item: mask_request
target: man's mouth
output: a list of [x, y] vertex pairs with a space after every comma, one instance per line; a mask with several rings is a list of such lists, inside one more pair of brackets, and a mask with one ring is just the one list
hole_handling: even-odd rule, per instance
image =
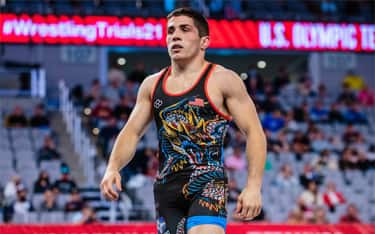
[[170, 48], [173, 50], [178, 50], [183, 48], [181, 45], [177, 44], [174, 45]]

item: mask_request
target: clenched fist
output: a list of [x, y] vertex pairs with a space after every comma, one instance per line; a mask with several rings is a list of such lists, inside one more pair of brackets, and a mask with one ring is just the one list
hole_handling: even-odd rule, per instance
[[[101, 192], [104, 196], [107, 199], [112, 201], [118, 199], [119, 195], [117, 192], [122, 190], [121, 185], [121, 177], [118, 171], [106, 171], [101, 182], [100, 186]], [[113, 185], [115, 184], [117, 191], [113, 188]]]

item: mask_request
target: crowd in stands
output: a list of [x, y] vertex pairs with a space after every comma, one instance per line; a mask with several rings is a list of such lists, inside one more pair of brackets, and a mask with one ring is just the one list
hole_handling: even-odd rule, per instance
[[224, 19], [258, 19], [281, 20], [308, 20], [319, 21], [323, 20], [332, 21], [344, 21], [373, 22], [374, 14], [372, 10], [374, 6], [373, 1], [350, 1], [328, 0], [311, 1], [307, 0], [296, 0], [274, 1], [270, 4], [264, 1], [254, 0], [236, 0], [232, 1], [224, 0], [147, 0], [125, 1], [85, 0], [86, 1], [70, 0], [62, 1], [44, 0], [29, 2], [25, 0], [18, 0], [16, 1], [8, 1], [4, 6], [4, 11], [19, 13], [60, 14], [75, 15], [103, 15], [157, 17], [164, 17], [171, 11], [176, 8], [189, 6], [201, 12], [208, 17]]
[[[299, 80], [292, 80], [287, 70], [283, 66], [272, 80], [264, 79], [257, 69], [251, 66], [247, 72], [248, 78], [244, 81], [248, 91], [256, 106], [267, 137], [268, 149], [264, 187], [264, 208], [256, 220], [278, 222], [303, 223], [369, 222], [374, 220], [374, 213], [370, 214], [364, 208], [375, 201], [369, 190], [375, 181], [369, 175], [375, 171], [375, 143], [371, 136], [371, 129], [366, 109], [374, 107], [375, 99], [374, 91], [366, 85], [362, 78], [351, 71], [343, 79], [341, 91], [335, 96], [327, 93], [324, 83], [314, 88], [308, 74], [303, 74]], [[77, 86], [71, 90], [70, 96], [77, 109], [81, 111], [86, 120], [88, 131], [99, 129], [95, 134], [102, 164], [98, 166], [98, 175], [102, 173], [115, 138], [126, 122], [136, 101], [137, 90], [141, 81], [148, 75], [143, 64], [138, 64], [136, 69], [128, 74], [116, 69], [111, 69], [108, 75], [108, 84], [104, 86], [95, 78], [89, 87]], [[5, 186], [3, 204], [3, 219], [7, 222], [12, 221], [12, 215], [34, 210], [42, 212], [61, 211], [66, 213], [79, 212], [69, 218], [71, 222], [89, 223], [96, 222], [95, 209], [81, 199], [76, 183], [69, 176], [69, 168], [61, 161], [61, 178], [51, 181], [48, 172], [42, 170], [33, 188], [27, 186], [22, 182], [23, 178], [16, 176]], [[155, 127], [151, 127], [139, 144], [134, 158], [128, 166], [122, 170], [125, 191], [123, 199], [129, 207], [138, 207], [145, 203], [136, 193], [146, 182], [148, 178], [154, 179], [158, 169]], [[233, 122], [225, 140], [224, 162], [229, 178], [229, 204], [234, 204], [243, 186], [247, 168], [245, 149], [246, 140]], [[31, 118], [27, 117], [19, 106], [6, 117], [5, 126], [13, 128], [30, 127], [32, 122], [48, 128], [49, 120], [42, 105], [37, 105]], [[39, 167], [45, 161], [61, 160], [61, 156], [56, 148], [53, 137], [45, 136], [44, 141], [37, 150], [35, 159]], [[240, 221], [230, 206], [228, 215], [231, 220]], [[43, 199], [36, 201], [29, 194], [43, 194]], [[365, 200], [359, 202], [358, 196]], [[274, 199], [286, 199], [277, 202]], [[280, 212], [280, 217], [273, 217]], [[278, 207], [287, 204], [289, 207]]]
[[[341, 91], [335, 96], [328, 94], [324, 84], [314, 88], [308, 74], [304, 74], [296, 81], [291, 80], [285, 68], [281, 67], [273, 80], [265, 80], [255, 68], [249, 67], [248, 78], [244, 81], [250, 95], [256, 104], [268, 141], [269, 158], [265, 170], [276, 172], [280, 167], [280, 173], [271, 176], [272, 180], [267, 186], [274, 186], [289, 192], [295, 196], [295, 206], [288, 210], [290, 214], [288, 219], [291, 223], [298, 221], [312, 223], [337, 222], [328, 219], [325, 212], [335, 212], [335, 206], [348, 206], [348, 217], [340, 220], [361, 220], [356, 216], [357, 208], [353, 200], [336, 188], [337, 181], [331, 181], [326, 172], [332, 171], [339, 173], [346, 185], [354, 183], [347, 172], [360, 171], [364, 174], [375, 169], [375, 142], [370, 139], [370, 128], [365, 108], [374, 107], [375, 95], [374, 91], [367, 87], [362, 78], [350, 70], [343, 80]], [[109, 73], [109, 84], [105, 87], [101, 87], [98, 81], [94, 80], [86, 92], [83, 87], [75, 87], [72, 92], [72, 99], [87, 116], [89, 129], [98, 128], [98, 144], [103, 158], [107, 160], [114, 140], [120, 130], [124, 125], [134, 105], [139, 84], [147, 75], [141, 63], [136, 71], [126, 74], [113, 70]], [[145, 144], [141, 142], [133, 160], [122, 172], [125, 186], [141, 181], [140, 175], [153, 178], [157, 171], [157, 147]], [[230, 175], [246, 171], [247, 163], [244, 152], [246, 140], [233, 123], [225, 143], [225, 165]], [[239, 193], [242, 184], [234, 175], [230, 182], [230, 200], [234, 202]], [[263, 210], [261, 217], [267, 220], [267, 210]], [[130, 195], [131, 201], [137, 203], [137, 198]], [[293, 167], [287, 164], [290, 161], [294, 162]], [[134, 78], [134, 74], [138, 74], [138, 78]], [[152, 127], [150, 131], [156, 131]], [[233, 220], [239, 219], [234, 216]]]

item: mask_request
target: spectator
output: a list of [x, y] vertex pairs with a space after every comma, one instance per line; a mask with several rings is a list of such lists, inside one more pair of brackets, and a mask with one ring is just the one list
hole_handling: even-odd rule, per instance
[[263, 95], [264, 89], [264, 85], [263, 80], [260, 74], [256, 68], [256, 67], [251, 65], [248, 70], [247, 73], [248, 78], [245, 81], [246, 86], [247, 90], [251, 97], [255, 99], [256, 100], [259, 95]]
[[310, 118], [313, 122], [324, 123], [328, 121], [329, 113], [329, 111], [328, 110], [324, 108], [323, 104], [319, 101], [318, 100], [312, 108], [311, 108], [309, 113], [310, 117]]
[[8, 115], [7, 120], [7, 127], [18, 127], [23, 128], [21, 127], [26, 127], [28, 123], [27, 120], [25, 113], [24, 115], [24, 111], [20, 106], [16, 106], [10, 115]]
[[350, 89], [348, 85], [344, 84], [343, 83], [343, 89], [342, 91], [339, 95], [337, 101], [340, 102], [347, 104], [352, 103], [357, 101], [356, 97], [353, 91]]
[[44, 193], [44, 199], [41, 204], [39, 210], [42, 212], [47, 212], [58, 211], [59, 209], [58, 205], [57, 204], [55, 194], [51, 191], [53, 190], [46, 189]]
[[93, 208], [87, 205], [85, 205], [80, 213], [79, 213], [73, 217], [73, 223], [78, 224], [90, 224], [97, 223], [97, 220], [95, 212]]
[[112, 116], [112, 109], [110, 105], [111, 105], [109, 99], [108, 99], [104, 96], [103, 95], [100, 99], [98, 104], [93, 108], [92, 115], [96, 127], [98, 122], [99, 124], [101, 120], [105, 120], [103, 121], [110, 119]]
[[15, 176], [12, 176], [11, 181], [9, 181], [6, 185], [4, 189], [4, 192], [5, 204], [12, 204], [17, 198], [17, 191], [24, 187], [24, 186], [21, 182], [21, 177], [17, 175], [13, 175]]
[[226, 158], [225, 160], [225, 164], [226, 168], [230, 171], [244, 171], [246, 168], [247, 163], [244, 155], [242, 146], [238, 145], [235, 145], [233, 148], [233, 153]]
[[342, 139], [346, 144], [350, 144], [356, 142], [358, 137], [359, 138], [362, 137], [359, 131], [356, 130], [352, 124], [348, 124], [345, 129], [343, 134]]
[[57, 160], [61, 158], [61, 157], [60, 153], [56, 150], [56, 147], [51, 137], [49, 136], [45, 136], [43, 146], [39, 149], [37, 159], [38, 164], [40, 165], [41, 162], [45, 160], [47, 161], [52, 160]]
[[34, 193], [43, 193], [48, 189], [49, 189], [51, 185], [50, 182], [48, 172], [44, 171], [41, 171], [37, 180], [34, 184]]
[[346, 75], [342, 83], [343, 84], [347, 86], [350, 90], [355, 91], [360, 91], [365, 85], [365, 84], [362, 77], [356, 74], [355, 73], [353, 70], [349, 70]]
[[349, 204], [347, 208], [347, 209], [346, 213], [341, 216], [339, 222], [340, 223], [361, 223], [361, 220], [359, 216], [357, 207], [353, 204]]
[[89, 92], [85, 97], [83, 102], [85, 107], [92, 107], [95, 103], [99, 101], [100, 97], [102, 96], [102, 92], [100, 83], [98, 79], [94, 79], [91, 84], [91, 86]]
[[50, 122], [46, 114], [45, 113], [44, 107], [41, 103], [34, 108], [34, 112], [30, 119], [30, 126], [32, 127], [36, 127], [45, 128], [49, 127]]
[[271, 113], [277, 111], [277, 110], [281, 110], [281, 106], [276, 95], [270, 95], [272, 96], [267, 96], [267, 97], [264, 101], [262, 105], [263, 110], [267, 113]]
[[299, 186], [297, 178], [293, 175], [293, 172], [290, 166], [285, 164], [281, 167], [280, 171], [277, 176], [275, 181], [277, 186], [285, 191], [287, 191], [293, 194], [296, 192], [296, 188]]
[[304, 216], [302, 211], [298, 209], [294, 209], [289, 212], [288, 217], [286, 223], [292, 225], [301, 224], [305, 224]]
[[290, 146], [285, 131], [280, 131], [280, 132], [277, 137], [277, 139], [276, 139], [269, 138], [269, 140], [268, 145], [270, 150], [280, 156], [280, 154], [289, 153], [290, 151]]
[[328, 150], [322, 150], [319, 155], [319, 157], [313, 159], [311, 165], [313, 166], [316, 171], [320, 172], [328, 170], [337, 170], [338, 168], [338, 163], [336, 159], [332, 157], [330, 151]]
[[[135, 103], [137, 95], [137, 92], [139, 87], [139, 83], [126, 79], [123, 86], [120, 90], [120, 95], [122, 96], [126, 96], [128, 97], [130, 101], [129, 103], [130, 107], [133, 107]], [[159, 69], [158, 71], [160, 71]]]
[[323, 197], [319, 190], [317, 183], [314, 181], [310, 181], [308, 184], [307, 188], [300, 196], [300, 201], [307, 210], [311, 212], [312, 211], [314, 211], [316, 207], [325, 205], [324, 204], [323, 201]]
[[109, 72], [108, 77], [109, 83], [104, 89], [103, 95], [109, 99], [111, 103], [118, 103], [120, 99], [120, 87], [122, 86], [122, 82], [124, 82], [125, 78], [124, 72], [122, 70], [116, 69], [111, 69]]
[[297, 161], [299, 161], [302, 159], [302, 155], [310, 150], [310, 141], [308, 137], [308, 136], [301, 131], [299, 131], [294, 135], [294, 139], [292, 141], [292, 149], [296, 156]]
[[56, 187], [59, 191], [60, 192], [65, 194], [70, 193], [77, 188], [75, 181], [72, 179], [70, 177], [68, 169], [64, 169], [64, 166], [62, 169], [62, 174], [61, 178], [54, 183], [54, 187]]
[[375, 91], [370, 89], [367, 85], [365, 85], [362, 90], [359, 91], [358, 95], [358, 99], [359, 101], [363, 106], [370, 107], [375, 105]]
[[330, 124], [335, 123], [340, 123], [344, 122], [344, 119], [340, 110], [340, 107], [338, 103], [333, 103], [330, 108], [328, 115], [328, 121]]
[[[129, 117], [132, 110], [131, 102], [131, 98], [129, 96], [125, 95], [121, 97], [120, 101], [115, 107], [113, 113], [117, 120], [124, 119], [126, 119]], [[125, 118], [124, 117], [125, 115]]]
[[309, 107], [307, 102], [303, 102], [301, 106], [298, 106], [293, 109], [294, 117], [295, 120], [299, 123], [305, 123], [309, 121]]
[[65, 212], [72, 212], [81, 211], [83, 208], [85, 204], [80, 195], [78, 191], [79, 190], [74, 189], [73, 191], [72, 189], [71, 195], [69, 200], [65, 205], [65, 209], [64, 207]]
[[360, 108], [361, 108], [358, 104], [354, 103], [351, 103], [347, 109], [343, 114], [343, 117], [346, 123], [347, 122], [349, 124], [365, 124], [367, 123], [367, 119], [365, 115]]
[[109, 153], [109, 142], [115, 138], [120, 131], [121, 130], [117, 127], [117, 123], [115, 118], [111, 116], [107, 122], [107, 125], [102, 128], [101, 129], [99, 133], [98, 139], [98, 143], [102, 150], [104, 158], [105, 157], [106, 158]]
[[319, 129], [315, 127], [310, 131], [309, 132], [309, 137], [311, 144], [311, 149], [315, 152], [320, 152], [330, 147], [328, 140], [326, 138], [325, 134]]
[[146, 78], [147, 74], [145, 70], [145, 66], [143, 62], [139, 61], [138, 61], [135, 66], [135, 70], [131, 71], [128, 77], [129, 80], [140, 84], [145, 78]]
[[316, 224], [322, 225], [326, 224], [330, 224], [329, 223], [328, 219], [326, 215], [326, 211], [324, 207], [320, 206], [318, 207], [314, 210], [314, 214], [313, 223]]
[[74, 105], [81, 106], [84, 104], [84, 92], [82, 84], [77, 84], [71, 89], [70, 93], [70, 97], [74, 104]]
[[310, 187], [308, 187], [310, 183], [310, 182], [314, 182], [318, 185], [322, 184], [323, 180], [323, 176], [321, 174], [314, 170], [314, 168], [309, 164], [305, 164], [303, 173], [300, 176], [300, 183], [303, 187], [308, 188]]
[[20, 214], [25, 215], [34, 209], [33, 208], [32, 204], [27, 198], [27, 190], [24, 188], [19, 188], [19, 190], [17, 190], [17, 199], [13, 206], [14, 214]]
[[345, 203], [346, 201], [342, 193], [336, 190], [336, 186], [335, 183], [331, 182], [329, 182], [328, 184], [327, 182], [326, 190], [323, 194], [323, 198], [325, 205], [329, 208], [330, 212], [335, 212], [336, 207], [340, 205]]
[[262, 122], [264, 128], [269, 131], [273, 133], [277, 132], [283, 128], [285, 127], [285, 120], [283, 116], [282, 115], [280, 110], [276, 110], [270, 114], [269, 114], [265, 116]]
[[290, 83], [290, 80], [289, 75], [286, 68], [283, 66], [281, 66], [278, 71], [277, 75], [275, 76], [273, 80], [273, 84], [274, 90], [278, 90], [282, 89], [282, 88]]

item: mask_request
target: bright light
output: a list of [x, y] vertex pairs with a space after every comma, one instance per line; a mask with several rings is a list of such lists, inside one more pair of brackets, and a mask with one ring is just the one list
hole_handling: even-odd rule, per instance
[[120, 65], [122, 66], [126, 64], [126, 59], [122, 57], [120, 57], [120, 59], [119, 57], [117, 61], [118, 65]]
[[84, 110], [84, 114], [88, 116], [89, 115], [93, 112], [92, 111], [90, 108], [85, 108]]
[[94, 135], [98, 135], [100, 131], [98, 128], [94, 128], [93, 127], [92, 132]]
[[262, 60], [260, 60], [259, 62], [258, 60], [257, 66], [259, 69], [263, 69], [266, 68], [266, 62]]
[[248, 77], [247, 73], [242, 73], [241, 72], [240, 77], [242, 80], [246, 80]]

